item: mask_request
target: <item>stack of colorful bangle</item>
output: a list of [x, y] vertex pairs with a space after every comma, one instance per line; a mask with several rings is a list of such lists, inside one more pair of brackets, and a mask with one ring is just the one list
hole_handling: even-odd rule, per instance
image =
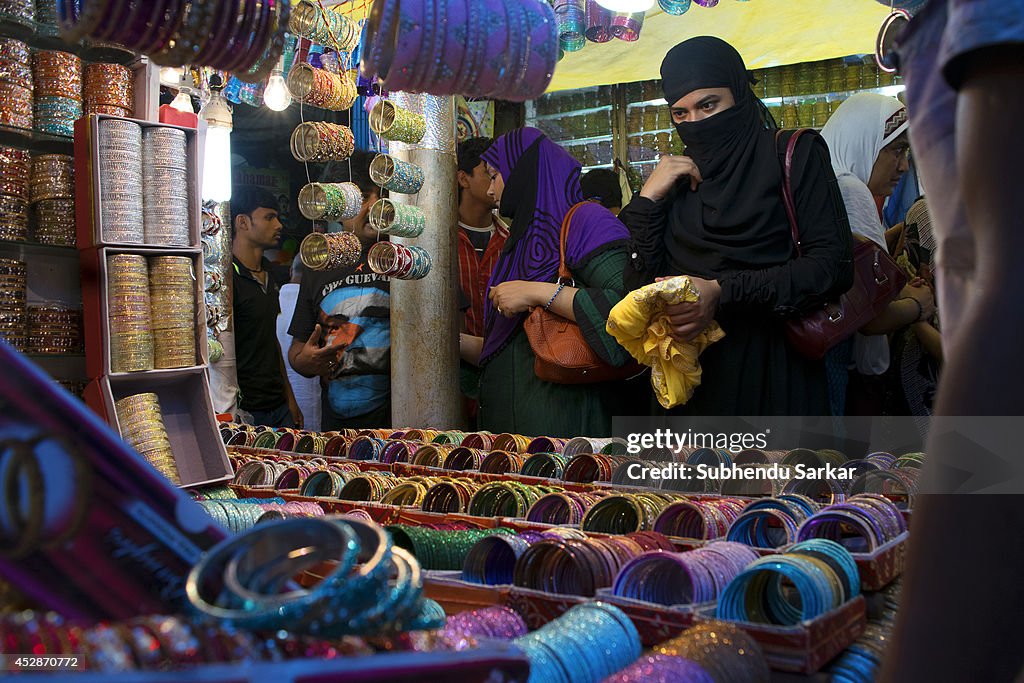
[[907, 529], [904, 518], [897, 506], [885, 497], [874, 494], [858, 494], [841, 503], [824, 508], [806, 520], [799, 528], [798, 540], [802, 541], [814, 538], [821, 538], [837, 541], [854, 553], [869, 553], [897, 538]]
[[531, 505], [544, 495], [561, 489], [544, 486], [532, 486], [513, 481], [504, 481], [485, 484], [474, 495], [470, 503], [468, 513], [473, 516], [494, 517], [505, 517], [524, 518]]
[[85, 65], [83, 73], [84, 115], [101, 114], [130, 118], [134, 111], [134, 77], [131, 70], [121, 64], [96, 63]]
[[830, 479], [794, 478], [783, 487], [783, 494], [792, 494], [805, 496], [823, 505], [829, 505], [842, 502], [846, 498], [845, 487], [851, 484], [850, 480], [845, 481], [837, 479]]
[[5, 75], [0, 80], [0, 125], [29, 130], [33, 128], [33, 99], [34, 87], [32, 75], [30, 52], [28, 46], [23, 42], [9, 38], [0, 38], [0, 71]]
[[486, 451], [462, 446], [458, 446], [448, 453], [444, 460], [442, 467], [447, 470], [479, 470], [480, 465], [487, 454]]
[[422, 444], [397, 440], [389, 440], [384, 443], [379, 459], [381, 463], [392, 464], [397, 462], [406, 463], [411, 463], [416, 453]]
[[[370, 209], [369, 218], [370, 226], [383, 233], [400, 237], [418, 237], [426, 227], [426, 216], [422, 209], [412, 205], [395, 203], [389, 199], [380, 199]], [[415, 166], [398, 162], [404, 168], [411, 168], [419, 171], [418, 183], [422, 184], [422, 172]], [[374, 161], [391, 159], [385, 155], [379, 155]], [[418, 191], [419, 187], [405, 186], [410, 192]], [[377, 181], [384, 179], [378, 176]]]
[[196, 343], [196, 306], [195, 273], [191, 256], [156, 256], [149, 259], [151, 316], [154, 339], [154, 368], [177, 368], [194, 366], [198, 363]]
[[355, 438], [349, 445], [347, 457], [352, 460], [369, 461], [380, 461], [385, 445], [385, 441], [379, 438], [366, 435], [362, 435]]
[[424, 115], [402, 108], [387, 100], [380, 100], [370, 112], [369, 119], [371, 130], [385, 140], [401, 142], [408, 144], [418, 144], [426, 133], [426, 120]]
[[[878, 469], [893, 469], [897, 460], [896, 456], [886, 452], [875, 452], [865, 457], [864, 460], [875, 464]], [[922, 462], [924, 458], [924, 453], [916, 453], [912, 454], [904, 454], [903, 458], [912, 457], [919, 457]]]
[[143, 212], [145, 241], [149, 244], [165, 246], [190, 246], [192, 222], [190, 212], [189, 160], [186, 135], [184, 131], [176, 128], [151, 126], [144, 129], [142, 138]]
[[426, 250], [417, 246], [410, 246], [388, 242], [377, 242], [370, 249], [367, 255], [367, 261], [372, 271], [383, 276], [406, 280], [422, 279], [430, 272], [432, 265], [432, 258]]
[[904, 467], [890, 470], [870, 471], [859, 476], [850, 484], [849, 491], [851, 496], [868, 493], [882, 495], [894, 502], [897, 507], [902, 510], [912, 510], [918, 487], [917, 482], [920, 470], [915, 467]]
[[514, 531], [504, 528], [492, 529], [438, 530], [420, 526], [393, 525], [387, 527], [396, 546], [407, 550], [417, 559], [424, 569], [433, 570], [461, 570], [472, 547], [482, 538], [495, 534], [504, 534], [515, 535]]
[[567, 459], [562, 456], [554, 453], [535, 453], [529, 455], [524, 461], [520, 473], [525, 476], [554, 479], [561, 479], [567, 463]]
[[[627, 459], [623, 456], [613, 456], [591, 453], [583, 453], [571, 457], [565, 468], [562, 476], [565, 481], [577, 483], [610, 482], [615, 469]], [[567, 453], [564, 457], [570, 457]]]
[[656, 519], [663, 509], [676, 498], [670, 494], [652, 493], [610, 495], [597, 502], [587, 512], [582, 523], [582, 530], [601, 533], [618, 534], [651, 530]]
[[43, 154], [34, 156], [32, 160], [30, 178], [30, 201], [34, 203], [49, 199], [74, 199], [74, 160], [72, 156], [59, 154]]
[[351, 52], [359, 43], [359, 27], [353, 20], [338, 12], [336, 8], [325, 8], [322, 4], [309, 0], [301, 0], [293, 9], [289, 22], [289, 30], [292, 34], [306, 38], [316, 44], [335, 48], [343, 52]]
[[298, 199], [299, 208], [304, 217], [311, 220], [324, 220], [345, 221], [355, 217], [362, 208], [362, 192], [356, 184], [350, 182], [338, 183], [317, 183], [306, 184], [300, 191]]
[[28, 151], [4, 147], [0, 147], [0, 187], [0, 240], [25, 241], [28, 235], [28, 207], [31, 167], [30, 155]]
[[586, 42], [586, 18], [584, 6], [584, 0], [556, 0], [553, 5], [554, 10], [559, 46], [564, 52], [573, 52], [582, 49]]
[[688, 659], [698, 664], [718, 683], [741, 681], [745, 683], [770, 683], [771, 673], [760, 646], [751, 636], [733, 624], [717, 621], [708, 621], [693, 627], [677, 637], [660, 644], [653, 649], [655, 653]]
[[601, 5], [595, 0], [586, 0], [585, 13], [585, 36], [588, 41], [598, 43], [604, 43], [609, 41], [614, 37], [611, 30], [614, 13]]
[[731, 525], [726, 536], [727, 540], [744, 544], [758, 548], [779, 548], [796, 542], [799, 526], [810, 516], [807, 508], [791, 500], [782, 498], [766, 498], [754, 502], [747, 506]]
[[102, 227], [102, 239], [107, 242], [122, 243], [143, 243], [145, 239], [143, 224], [142, 130], [138, 124], [129, 121], [103, 120], [99, 122], [100, 199]]
[[[420, 565], [407, 551], [393, 545], [384, 528], [350, 517], [322, 517], [282, 520], [259, 525], [246, 532], [223, 541], [208, 551], [190, 573], [185, 588], [192, 606], [209, 617], [253, 629], [289, 629], [295, 632], [327, 636], [391, 632], [441, 627], [444, 622], [444, 612], [435, 602], [422, 600], [422, 579]], [[279, 592], [291, 577], [328, 561], [338, 562], [315, 588]]]
[[440, 469], [446, 459], [455, 447], [447, 445], [431, 443], [426, 443], [417, 448], [412, 458], [412, 464], [418, 466]]
[[487, 585], [512, 585], [515, 568], [518, 560], [526, 551], [533, 541], [526, 537], [506, 534], [493, 534], [480, 539], [469, 549], [462, 567], [462, 579], [469, 582]]
[[396, 478], [389, 472], [375, 472], [371, 473], [364, 473], [349, 480], [342, 489], [338, 496], [338, 500], [359, 501], [374, 501], [379, 502], [388, 491], [399, 484], [401, 480]]
[[716, 683], [715, 679], [701, 666], [694, 661], [681, 657], [658, 654], [644, 656], [618, 673], [605, 679], [602, 683], [674, 683], [684, 681], [688, 683]]
[[670, 537], [692, 539], [709, 540], [725, 538], [730, 527], [741, 514], [747, 502], [739, 499], [725, 498], [712, 499], [680, 500], [671, 503], [663, 509], [654, 522], [653, 530]]
[[34, 129], [44, 133], [71, 137], [74, 133], [74, 122], [82, 116], [82, 69], [80, 57], [65, 52], [40, 50], [33, 54], [34, 101], [33, 108]]
[[[816, 618], [836, 608], [859, 594], [860, 579], [852, 556], [839, 544], [819, 540], [817, 544], [807, 546], [797, 545], [790, 552], [758, 558], [730, 582], [720, 596], [716, 612], [717, 617], [731, 620], [782, 625], [792, 625]], [[797, 607], [790, 601], [794, 599], [783, 590], [783, 580], [788, 580], [798, 594]]]
[[627, 42], [634, 42], [638, 40], [644, 23], [645, 12], [627, 13], [629, 12], [617, 12], [613, 18], [611, 30], [614, 37]]
[[319, 271], [335, 269], [352, 265], [358, 262], [362, 249], [362, 245], [355, 233], [347, 232], [336, 233], [312, 233], [304, 238], [300, 246], [300, 256], [304, 265], [310, 269]]
[[499, 450], [492, 450], [488, 454], [481, 462], [479, 470], [481, 473], [496, 474], [503, 474], [520, 472], [524, 462], [522, 456], [517, 453]]
[[[372, 181], [386, 190], [401, 194], [416, 194], [421, 190], [425, 180], [425, 176], [422, 169], [414, 164], [400, 160], [388, 154], [378, 154], [372, 162], [369, 170]], [[393, 215], [382, 213], [391, 202], [383, 198], [374, 207], [378, 212], [372, 221], [390, 227], [394, 222], [401, 226], [421, 223], [418, 219], [408, 218], [403, 215]], [[390, 232], [399, 236], [417, 236], [423, 231], [421, 226], [415, 234], [409, 235]], [[399, 212], [404, 205], [393, 205], [392, 212]], [[418, 212], [422, 211], [416, 207], [407, 207]], [[377, 226], [383, 232], [388, 232], [386, 228]]]
[[164, 476], [176, 485], [181, 483], [174, 455], [163, 421], [160, 405], [157, 395], [153, 393], [142, 393], [125, 397], [115, 401], [115, 408], [120, 433], [123, 439]]
[[292, 133], [290, 140], [290, 147], [294, 158], [299, 161], [311, 162], [341, 161], [349, 158], [355, 149], [354, 135], [351, 129], [342, 125], [324, 122], [305, 122], [299, 124]]
[[146, 54], [156, 65], [177, 67], [184, 64], [209, 67], [232, 73], [246, 82], [259, 82], [265, 79], [281, 57], [290, 14], [290, 3], [255, 0], [212, 0], [198, 4], [177, 3], [155, 15], [149, 3], [141, 5], [123, 0], [79, 0], [75, 2], [60, 2], [57, 7], [60, 30], [66, 41], [75, 42], [87, 37], [95, 41], [115, 43], [137, 53]]
[[525, 652], [530, 661], [530, 677], [528, 683], [573, 683], [577, 681], [602, 681], [634, 662], [641, 654], [640, 636], [629, 617], [616, 607], [602, 602], [588, 602], [571, 608], [562, 617], [550, 622], [536, 631], [516, 639], [514, 643]]
[[570, 525], [577, 526], [581, 523], [587, 511], [601, 499], [609, 494], [605, 491], [580, 492], [565, 491], [547, 494], [532, 504], [526, 515], [527, 521], [557, 525]]
[[147, 260], [145, 256], [134, 254], [112, 254], [107, 257], [108, 316], [110, 331], [110, 369], [114, 373], [152, 370], [154, 361], [154, 343], [150, 319], [149, 281]]
[[[622, 438], [600, 438], [576, 437], [567, 441], [562, 453], [569, 458], [582, 454], [622, 455], [625, 453], [626, 443]], [[622, 448], [622, 452], [609, 452], [605, 449], [620, 445]]]
[[73, 198], [56, 198], [39, 201], [32, 205], [33, 238], [37, 243], [61, 246], [74, 246], [76, 242], [75, 207]]
[[462, 94], [474, 97], [498, 96], [514, 102], [535, 99], [545, 91], [552, 77], [557, 59], [558, 39], [555, 17], [550, 5], [545, 0], [488, 0], [484, 2], [467, 3], [443, 0], [384, 0], [374, 4], [365, 24], [361, 44], [361, 72], [369, 78], [377, 77], [389, 91], [426, 92], [436, 95]]
[[[238, 500], [237, 494], [228, 486], [211, 486], [200, 489], [193, 489], [188, 492], [194, 500]], [[269, 499], [275, 501], [279, 500], [283, 503], [283, 499]]]
[[454, 641], [473, 638], [484, 638], [504, 640], [510, 640], [526, 635], [528, 631], [527, 625], [521, 616], [509, 607], [501, 606], [496, 606], [463, 612], [449, 616], [443, 630], [444, 635]]
[[0, 618], [0, 629], [6, 636], [6, 646], [22, 652], [45, 652], [45, 657], [66, 657], [76, 659], [78, 668], [94, 672], [110, 673], [136, 671], [166, 672], [170, 670], [186, 671], [199, 664], [237, 664], [256, 661], [274, 662], [304, 658], [335, 659], [374, 654], [375, 650], [360, 638], [348, 637], [323, 641], [279, 631], [256, 634], [227, 625], [221, 626], [175, 616], [148, 616], [84, 627], [53, 613], [22, 612]]
[[427, 491], [422, 501], [421, 508], [424, 512], [451, 513], [464, 513], [468, 511], [473, 497], [482, 485], [469, 479], [450, 479], [433, 484]]
[[233, 483], [242, 486], [271, 486], [286, 466], [272, 461], [251, 461], [246, 463], [241, 467], [236, 469]]
[[29, 25], [34, 21], [34, 4], [32, 0], [0, 0], [0, 13], [11, 20]]
[[679, 16], [687, 12], [690, 8], [691, 4], [691, 0], [658, 0], [659, 7], [667, 14]]
[[616, 596], [669, 606], [680, 605], [694, 605], [715, 601], [728, 584], [744, 569], [759, 557], [749, 546], [725, 541], [716, 541], [701, 548], [682, 553], [666, 552], [645, 553], [633, 559], [620, 570], [614, 582], [613, 590]]
[[503, 433], [493, 437], [493, 449], [523, 454], [529, 452], [530, 438], [522, 435]]
[[389, 490], [381, 499], [381, 503], [390, 505], [420, 508], [429, 488], [434, 485], [435, 479], [426, 477], [411, 477], [404, 479], [394, 487]]
[[305, 104], [332, 111], [344, 111], [352, 107], [358, 94], [354, 83], [347, 74], [339, 74], [323, 69], [316, 68], [306, 63], [296, 63], [287, 76], [287, 86], [294, 98]]
[[347, 482], [359, 475], [359, 471], [348, 471], [340, 469], [338, 465], [328, 465], [326, 468], [310, 472], [301, 483], [300, 489], [303, 496], [322, 498], [338, 498]]
[[43, 354], [59, 354], [80, 352], [83, 346], [82, 335], [82, 311], [59, 303], [52, 303], [43, 305], [30, 305], [27, 309], [27, 348], [30, 353]]
[[589, 596], [595, 595], [598, 589], [610, 587], [621, 568], [634, 558], [649, 550], [674, 550], [672, 543], [664, 536], [651, 532], [640, 532], [608, 537], [579, 539], [565, 538], [556, 539], [546, 538], [537, 541], [518, 557], [513, 574], [514, 585], [550, 593]]

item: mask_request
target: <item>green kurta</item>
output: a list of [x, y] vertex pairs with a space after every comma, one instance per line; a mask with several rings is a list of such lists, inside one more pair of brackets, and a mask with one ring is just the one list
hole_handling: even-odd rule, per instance
[[[505, 347], [484, 367], [481, 380], [479, 426], [493, 433], [516, 433], [529, 436], [574, 437], [578, 436], [601, 437], [611, 436], [612, 416], [648, 414], [650, 386], [646, 375], [626, 381], [574, 385], [549, 383], [538, 379], [534, 372], [534, 354], [521, 326]], [[576, 319], [588, 343], [605, 361], [614, 366], [624, 365], [629, 359], [628, 353], [604, 330], [609, 312], [624, 294], [623, 275], [627, 259], [625, 248], [619, 247], [604, 252], [573, 268], [578, 288], [573, 306]]]

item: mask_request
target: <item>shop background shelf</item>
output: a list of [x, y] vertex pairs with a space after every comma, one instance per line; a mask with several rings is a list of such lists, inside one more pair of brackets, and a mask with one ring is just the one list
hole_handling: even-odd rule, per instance
[[74, 153], [73, 137], [44, 133], [37, 131], [10, 126], [0, 125], [0, 146], [17, 148], [43, 154], [50, 153], [70, 155]]

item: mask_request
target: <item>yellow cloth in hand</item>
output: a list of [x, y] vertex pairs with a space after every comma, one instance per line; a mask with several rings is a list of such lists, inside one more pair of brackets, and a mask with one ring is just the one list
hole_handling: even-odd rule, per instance
[[660, 404], [667, 409], [687, 402], [701, 382], [702, 371], [698, 359], [699, 354], [709, 345], [723, 338], [725, 334], [717, 322], [713, 322], [691, 342], [677, 342], [668, 335], [670, 324], [666, 310], [666, 306], [699, 301], [699, 293], [687, 276], [678, 276], [645, 286], [626, 295], [611, 311], [606, 327], [608, 333], [640, 363], [652, 367], [651, 383]]

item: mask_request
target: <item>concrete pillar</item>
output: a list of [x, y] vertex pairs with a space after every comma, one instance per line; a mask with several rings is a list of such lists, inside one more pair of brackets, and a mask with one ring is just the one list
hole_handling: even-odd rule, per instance
[[392, 424], [397, 427], [450, 429], [461, 425], [461, 404], [458, 379], [458, 331], [457, 309], [459, 285], [456, 250], [457, 196], [455, 142], [456, 138], [454, 98], [415, 94], [397, 93], [391, 98], [398, 106], [422, 113], [427, 117], [427, 134], [417, 146], [391, 142], [390, 152], [397, 158], [416, 164], [424, 170], [425, 182], [418, 195], [391, 194], [391, 201], [419, 206], [426, 214], [427, 226], [423, 234], [415, 239], [392, 238], [395, 243], [415, 245], [425, 248], [433, 258], [432, 270], [424, 279], [411, 281], [392, 279], [391, 284], [391, 367]]

